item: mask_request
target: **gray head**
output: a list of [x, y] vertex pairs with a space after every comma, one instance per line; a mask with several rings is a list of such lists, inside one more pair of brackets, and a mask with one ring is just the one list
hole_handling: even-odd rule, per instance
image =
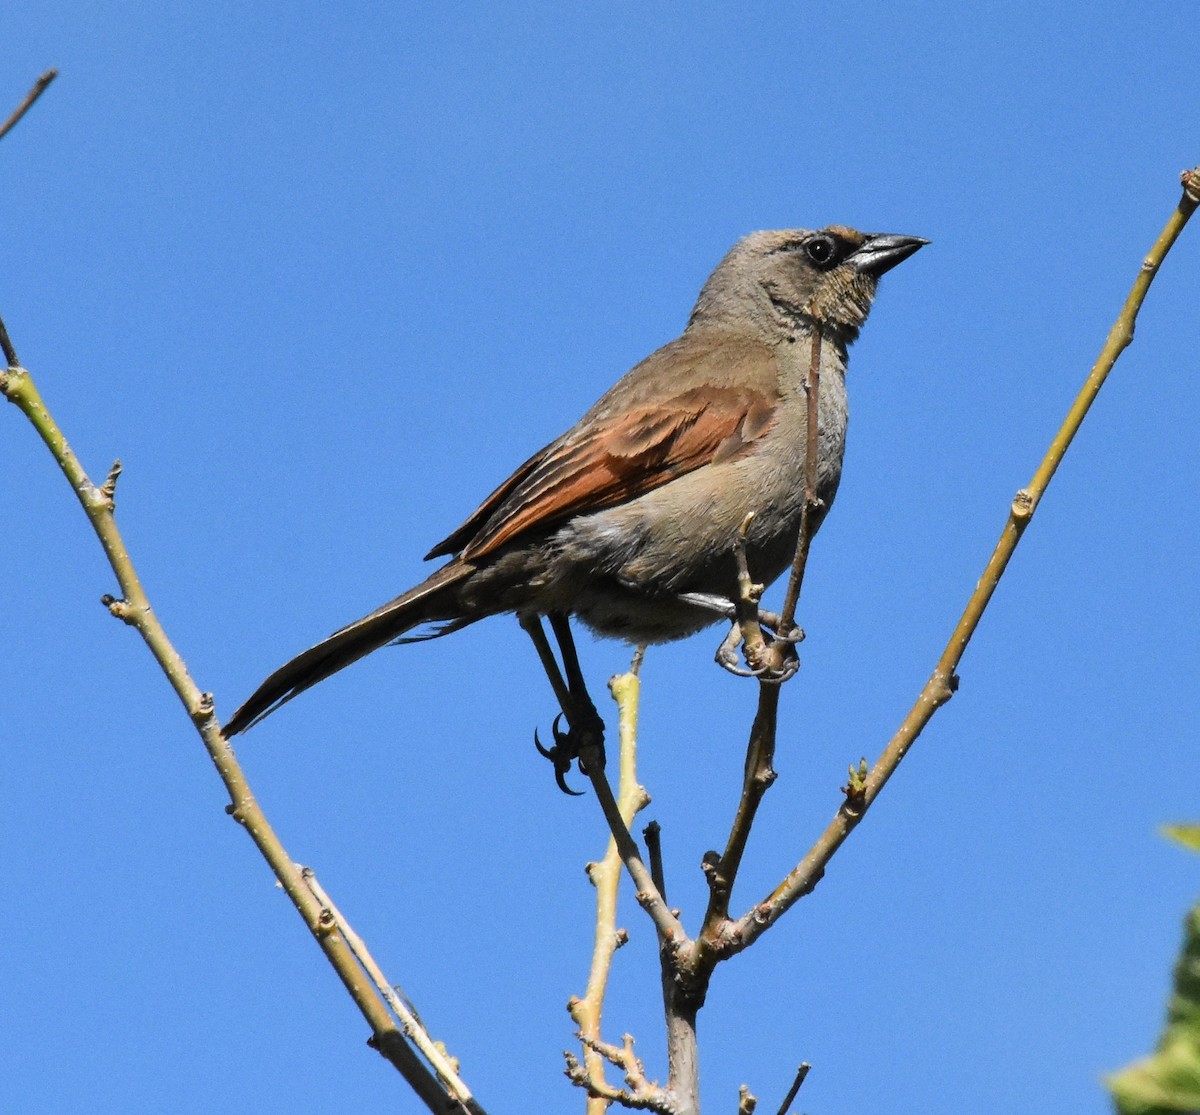
[[880, 276], [929, 242], [919, 237], [888, 234], [867, 234], [836, 224], [819, 231], [798, 229], [754, 232], [736, 243], [704, 284], [688, 324], [689, 329], [713, 325], [751, 331], [771, 341], [817, 325], [834, 332], [843, 343], [853, 342], [869, 311]]

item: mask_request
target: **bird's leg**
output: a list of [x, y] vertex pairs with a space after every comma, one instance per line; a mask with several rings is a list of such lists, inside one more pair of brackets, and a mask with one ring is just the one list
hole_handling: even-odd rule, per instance
[[[574, 761], [586, 750], [589, 761], [603, 766], [604, 758], [603, 743], [604, 725], [587, 691], [567, 616], [553, 612], [549, 618], [558, 643], [563, 663], [561, 670], [539, 616], [535, 614], [518, 614], [519, 621], [532, 640], [562, 711], [555, 721], [553, 747], [543, 748], [535, 732], [535, 744], [541, 753], [553, 762], [557, 784], [565, 793], [575, 793], [565, 784], [565, 776]], [[564, 717], [569, 729], [564, 733], [558, 729], [558, 720]]]
[[568, 733], [556, 737], [556, 746], [566, 747], [566, 753], [580, 759], [580, 769], [586, 773], [588, 764], [601, 771], [605, 764], [604, 739], [604, 724], [588, 691], [581, 667], [573, 635], [567, 615], [562, 613], [550, 613], [548, 617], [558, 644], [568, 687], [570, 704], [564, 708], [569, 727]]

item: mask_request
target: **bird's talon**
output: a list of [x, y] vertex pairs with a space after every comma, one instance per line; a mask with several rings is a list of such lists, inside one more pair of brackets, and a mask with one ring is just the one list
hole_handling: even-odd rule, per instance
[[797, 674], [800, 668], [800, 662], [793, 643], [784, 640], [786, 648], [786, 656], [777, 664], [771, 664], [758, 673], [764, 681], [774, 684], [783, 684]]
[[565, 780], [565, 775], [570, 770], [569, 762], [565, 767], [559, 766], [556, 762], [555, 773], [555, 779], [559, 789], [565, 794], [572, 796], [584, 796], [583, 791], [575, 791], [568, 786]]
[[737, 651], [737, 643], [730, 644], [728, 640], [723, 642], [714, 656], [717, 664], [729, 672], [737, 676], [744, 677], [754, 676], [752, 671], [742, 666]]
[[[558, 726], [564, 715], [560, 712], [555, 718], [552, 725], [552, 733], [555, 741], [553, 746], [547, 747], [541, 743], [537, 728], [534, 732], [534, 741], [537, 751], [553, 764], [556, 783], [561, 791], [571, 796], [583, 796], [583, 792], [570, 789], [565, 780], [578, 754], [578, 749], [573, 745], [571, 730], [564, 731]], [[582, 762], [579, 763], [581, 772], [587, 773]]]

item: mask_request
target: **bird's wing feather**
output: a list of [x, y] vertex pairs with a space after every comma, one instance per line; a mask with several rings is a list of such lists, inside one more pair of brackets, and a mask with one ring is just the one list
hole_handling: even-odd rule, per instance
[[631, 500], [701, 466], [744, 456], [772, 425], [779, 397], [745, 385], [695, 387], [661, 402], [644, 404], [588, 423], [575, 436], [567, 435], [530, 459], [454, 534], [434, 554], [460, 548], [465, 560], [478, 560], [526, 531], [547, 528], [574, 514], [588, 513]]

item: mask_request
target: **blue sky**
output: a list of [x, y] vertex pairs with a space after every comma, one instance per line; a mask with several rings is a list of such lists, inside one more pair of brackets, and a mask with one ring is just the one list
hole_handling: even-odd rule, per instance
[[[777, 769], [733, 906], [756, 900], [797, 860], [834, 811], [847, 764], [880, 751], [928, 675], [1000, 529], [1013, 492], [1028, 480], [1178, 194], [1177, 172], [1198, 162], [1194, 4], [806, 4], [802, 5], [407, 5], [43, 3], [4, 13], [6, 107], [50, 64], [63, 76], [0, 149], [6, 221], [0, 311], [52, 409], [96, 480], [121, 456], [118, 519], [160, 618], [225, 715], [279, 662], [422, 577], [421, 555], [634, 362], [679, 332], [701, 282], [734, 239], [756, 228], [841, 224], [928, 237], [933, 245], [888, 277], [850, 365], [851, 425], [843, 489], [814, 549], [801, 610], [803, 670], [784, 695]], [[729, 1111], [744, 1080], [773, 1112], [802, 1058], [815, 1064], [797, 1108], [810, 1112], [1107, 1111], [1099, 1077], [1149, 1049], [1157, 1034], [1196, 863], [1155, 834], [1158, 823], [1197, 818], [1197, 314], [1200, 229], [1190, 228], [1161, 273], [1129, 349], [1053, 484], [963, 664], [961, 692], [939, 715], [815, 892], [757, 945], [719, 972], [700, 1025], [705, 1104]], [[96, 603], [115, 583], [72, 496], [23, 419], [4, 412], [0, 529], [5, 542], [0, 877], [7, 903], [0, 1107], [29, 1113], [418, 1111], [399, 1079], [363, 1045], [366, 1029], [242, 832], [184, 715], [139, 641]], [[594, 801], [560, 796], [531, 740], [553, 717], [552, 696], [515, 621], [499, 618], [437, 643], [379, 652], [258, 727], [237, 748], [258, 794], [296, 858], [311, 864], [493, 1113], [581, 1109], [560, 1071], [571, 1028], [562, 1004], [586, 982], [593, 899], [582, 870], [607, 839]], [[651, 653], [644, 668], [641, 770], [664, 834], [671, 898], [694, 930], [703, 907], [702, 853], [725, 839], [755, 692], [711, 665], [712, 632]], [[664, 1072], [653, 935], [628, 894], [606, 1029], [633, 1032], [652, 1075]], [[624, 646], [582, 640], [593, 688], [628, 662]]]

